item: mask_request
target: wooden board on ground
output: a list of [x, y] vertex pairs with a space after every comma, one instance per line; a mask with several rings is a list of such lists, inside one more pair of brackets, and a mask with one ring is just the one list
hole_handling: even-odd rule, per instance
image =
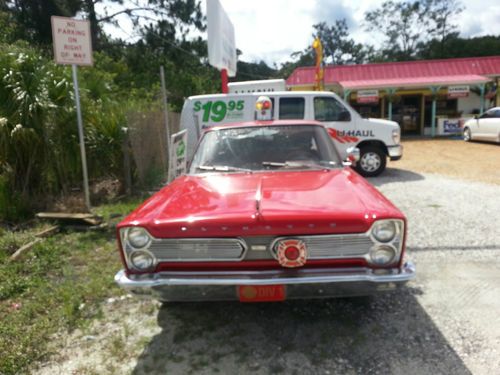
[[72, 213], [50, 212], [43, 212], [41, 213], [37, 213], [36, 216], [37, 218], [49, 220], [54, 220], [60, 222], [63, 226], [64, 224], [75, 225], [93, 225], [91, 226], [100, 225], [104, 219], [100, 216], [89, 213]]

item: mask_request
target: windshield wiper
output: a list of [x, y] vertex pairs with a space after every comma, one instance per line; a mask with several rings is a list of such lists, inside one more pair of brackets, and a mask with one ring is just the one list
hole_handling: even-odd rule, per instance
[[207, 171], [211, 171], [230, 172], [235, 171], [248, 172], [252, 172], [252, 170], [250, 169], [236, 167], [228, 166], [222, 166], [202, 165], [195, 168], [197, 169]]
[[300, 168], [305, 167], [310, 168], [323, 169], [326, 167], [321, 165], [314, 162], [297, 162], [293, 161], [279, 162], [266, 161], [262, 162], [262, 166], [267, 166], [281, 168]]

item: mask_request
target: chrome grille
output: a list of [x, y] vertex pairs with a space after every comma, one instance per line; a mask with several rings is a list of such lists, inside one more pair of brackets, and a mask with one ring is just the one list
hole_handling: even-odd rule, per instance
[[307, 259], [322, 259], [343, 258], [365, 256], [374, 244], [368, 235], [364, 234], [347, 234], [345, 235], [324, 235], [302, 236], [295, 236], [276, 238], [272, 246], [273, 255], [276, 255], [277, 241], [289, 238], [294, 238], [299, 239], [305, 242], [307, 247]]
[[[274, 259], [270, 251], [271, 245], [275, 237], [271, 236], [254, 236], [252, 237], [245, 237], [243, 238], [248, 248], [248, 250], [245, 256], [245, 260], [251, 260]], [[264, 246], [265, 246], [265, 250], [261, 250]], [[259, 250], [255, 250], [258, 248]]]
[[176, 262], [189, 261], [237, 261], [243, 259], [246, 251], [246, 246], [244, 242], [235, 238], [196, 238], [192, 239], [153, 239], [148, 251], [152, 252], [159, 261], [172, 261]]
[[[277, 241], [289, 238], [302, 239], [306, 244], [308, 252], [307, 259], [328, 259], [358, 257], [363, 257], [367, 255], [370, 249], [374, 244], [368, 235], [364, 234], [324, 235], [274, 237], [266, 236], [246, 237], [242, 239], [234, 238], [204, 238], [182, 239], [153, 239], [149, 249], [160, 262], [216, 261], [233, 261], [267, 259], [273, 259], [276, 255]], [[252, 245], [264, 245], [268, 248], [264, 251], [252, 251]]]

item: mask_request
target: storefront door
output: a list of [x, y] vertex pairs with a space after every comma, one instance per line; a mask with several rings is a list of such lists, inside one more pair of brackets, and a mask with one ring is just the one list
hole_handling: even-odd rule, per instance
[[421, 95], [409, 95], [396, 97], [393, 103], [393, 111], [392, 120], [398, 122], [400, 125], [403, 135], [419, 135], [420, 133], [421, 100]]

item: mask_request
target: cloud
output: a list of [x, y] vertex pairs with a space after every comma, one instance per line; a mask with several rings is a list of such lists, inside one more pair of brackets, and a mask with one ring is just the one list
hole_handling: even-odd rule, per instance
[[482, 1], [477, 1], [474, 3], [467, 3], [463, 12], [457, 19], [461, 36], [466, 37], [474, 37], [486, 35], [500, 35], [500, 24], [498, 21], [500, 18], [500, 5], [487, 5]]
[[350, 30], [354, 29], [358, 27], [358, 23], [353, 16], [353, 11], [352, 7], [344, 5], [343, 0], [317, 0], [315, 6], [314, 16], [317, 21], [315, 22], [325, 22], [329, 24], [333, 24], [337, 20], [345, 19]]
[[312, 43], [313, 25], [322, 22], [333, 24], [335, 20], [346, 19], [351, 34], [357, 42], [366, 43], [379, 43], [373, 35], [367, 35], [360, 26], [364, 18], [364, 13], [380, 5], [380, 0], [360, 0], [356, 1], [340, 0], [259, 0], [247, 1], [219, 0], [235, 26], [236, 40], [238, 48], [243, 51], [242, 60], [247, 61], [258, 61], [263, 60], [269, 64], [280, 63], [290, 60], [290, 54], [304, 49]]
[[235, 35], [237, 47], [243, 52], [241, 59], [245, 61], [258, 61], [263, 60], [271, 66], [274, 62], [281, 63], [289, 60], [289, 56], [292, 52], [303, 49], [312, 43], [312, 25], [314, 21], [313, 13], [315, 8], [307, 1], [267, 0], [241, 1], [219, 0], [235, 27]]
[[[279, 64], [290, 60], [290, 54], [304, 49], [312, 43], [313, 25], [323, 21], [332, 24], [335, 20], [345, 18], [347, 22], [351, 36], [358, 43], [380, 46], [384, 38], [383, 32], [369, 33], [364, 30], [363, 25], [365, 12], [380, 7], [382, 0], [254, 0], [250, 1], [232, 0], [219, 0], [234, 25], [237, 48], [243, 52], [241, 59], [248, 62], [264, 60], [268, 65]], [[486, 35], [500, 35], [500, 5], [492, 5], [492, 0], [475, 0], [474, 2], [462, 0], [465, 9], [457, 19], [461, 35], [467, 37]], [[132, 25], [125, 19], [122, 24], [123, 29], [107, 27], [116, 37], [128, 38], [130, 34], [135, 34]], [[205, 13], [206, 0], [201, 0], [202, 8]]]

